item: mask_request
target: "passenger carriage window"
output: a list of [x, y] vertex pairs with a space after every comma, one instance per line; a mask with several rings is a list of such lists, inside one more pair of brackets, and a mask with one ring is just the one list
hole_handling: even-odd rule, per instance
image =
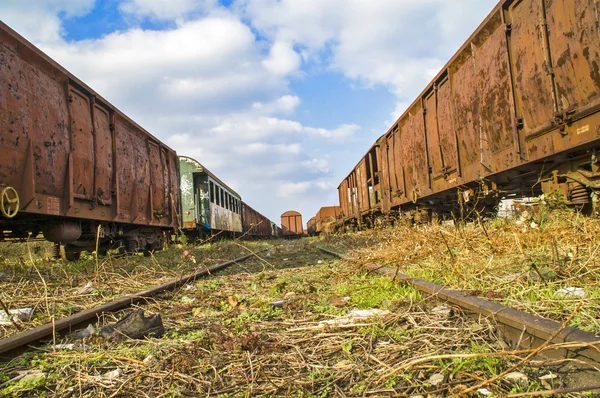
[[224, 192], [222, 188], [220, 188], [220, 203], [221, 207], [224, 207]]
[[212, 181], [209, 182], [210, 188], [210, 200], [213, 204], [215, 201], [215, 196], [214, 185]]

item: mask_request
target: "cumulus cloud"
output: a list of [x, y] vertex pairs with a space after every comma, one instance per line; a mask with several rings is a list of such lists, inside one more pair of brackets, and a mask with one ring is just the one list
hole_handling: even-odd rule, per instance
[[70, 18], [85, 15], [94, 7], [95, 0], [31, 0], [27, 1], [19, 0], [2, 0], [0, 3], [0, 19], [5, 22], [9, 23], [11, 27], [24, 36], [30, 41], [38, 43], [45, 42], [57, 42], [61, 40], [62, 26], [59, 14], [62, 14], [63, 18]]
[[327, 62], [326, 66], [368, 86], [379, 85], [386, 87], [402, 102], [410, 102], [439, 70], [495, 4], [496, 0], [466, 0], [459, 2], [444, 0], [382, 0], [378, 1], [346, 0], [240, 0], [240, 10], [251, 22], [255, 28], [275, 42], [282, 41], [301, 48], [306, 59], [313, 59], [315, 53]]

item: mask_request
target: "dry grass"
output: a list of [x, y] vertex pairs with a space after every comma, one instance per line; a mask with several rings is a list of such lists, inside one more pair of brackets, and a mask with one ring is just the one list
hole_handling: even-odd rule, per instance
[[[499, 397], [552, 390], [554, 395], [579, 396], [587, 393], [563, 391], [563, 378], [542, 381], [568, 360], [548, 362], [533, 356], [533, 350], [513, 351], [497, 338], [495, 326], [484, 318], [472, 320], [459, 310], [429, 299], [409, 286], [364, 271], [359, 264], [370, 262], [400, 267], [403, 272], [563, 321], [597, 331], [599, 266], [596, 254], [600, 241], [597, 233], [600, 222], [570, 213], [540, 213], [522, 224], [499, 220], [458, 226], [395, 227], [390, 229], [285, 242], [260, 242], [249, 246], [235, 242], [221, 243], [209, 248], [172, 248], [151, 258], [136, 257], [120, 260], [129, 265], [118, 267], [106, 263], [93, 272], [69, 270], [63, 273], [82, 282], [95, 275], [107, 285], [125, 284], [135, 290], [163, 280], [185, 268], [189, 272], [204, 255], [210, 264], [263, 248], [269, 249], [250, 260], [151, 301], [144, 307], [147, 312], [161, 312], [167, 333], [162, 338], [116, 343], [100, 339], [56, 341], [75, 344], [72, 349], [53, 349], [52, 344], [0, 366], [0, 395], [12, 396], [85, 397], [143, 396], [159, 397], [200, 396], [230, 397], [263, 396], [327, 397], [416, 396], [447, 397], [473, 389], [474, 396], [484, 396], [476, 389], [485, 388]], [[360, 262], [340, 262], [318, 251], [315, 246], [326, 246], [359, 258]], [[562, 287], [582, 287], [587, 295], [584, 300], [555, 298], [555, 292]], [[61, 266], [37, 264], [41, 275], [47, 278], [48, 291], [58, 293], [56, 276], [49, 270]], [[376, 316], [348, 321], [347, 316], [353, 309], [376, 309], [382, 311]], [[35, 271], [29, 270], [31, 289], [41, 295], [43, 288]], [[516, 382], [499, 376], [514, 368], [527, 378]], [[123, 316], [124, 312], [106, 315], [99, 324], [111, 323]], [[558, 350], [557, 345], [546, 345], [544, 351]], [[14, 268], [13, 278], [27, 274]], [[57, 296], [56, 302], [67, 303], [67, 298]], [[49, 295], [49, 306], [56, 301]], [[40, 295], [39, 308], [45, 307]], [[88, 267], [95, 269], [93, 258]]]
[[399, 268], [400, 272], [448, 287], [502, 303], [528, 312], [563, 322], [573, 311], [580, 301], [578, 296], [560, 293], [561, 289], [570, 288], [584, 289], [585, 297], [582, 309], [570, 325], [592, 332], [600, 333], [600, 220], [586, 217], [571, 211], [549, 211], [542, 208], [538, 213], [523, 220], [506, 220], [500, 219], [454, 226], [421, 226], [417, 227], [397, 226], [391, 229], [355, 233], [357, 245], [349, 245], [348, 240], [341, 237], [332, 236], [323, 239], [323, 245], [337, 248], [365, 263], [370, 262]]

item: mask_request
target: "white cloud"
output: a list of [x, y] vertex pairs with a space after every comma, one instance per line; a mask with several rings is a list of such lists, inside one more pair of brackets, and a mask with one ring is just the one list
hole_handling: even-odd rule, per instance
[[301, 62], [300, 57], [294, 50], [292, 46], [288, 43], [277, 41], [272, 46], [268, 57], [262, 62], [264, 67], [270, 72], [275, 73], [273, 74], [284, 76], [298, 70]]
[[171, 20], [184, 17], [188, 13], [199, 10], [209, 10], [218, 5], [218, 1], [214, 0], [125, 0], [119, 6], [120, 10], [125, 13], [132, 15], [138, 18], [147, 18], [159, 20]]
[[63, 14], [64, 18], [71, 18], [87, 14], [93, 8], [95, 1], [91, 0], [2, 0], [0, 3], [0, 19], [9, 25], [18, 32], [26, 37], [30, 41], [38, 43], [44, 42], [47, 43], [61, 41], [62, 28], [59, 13]]
[[241, 11], [258, 30], [275, 42], [282, 41], [301, 48], [305, 60], [318, 58], [326, 62], [326, 66], [368, 86], [381, 85], [387, 88], [404, 102], [410, 102], [439, 70], [497, 2], [496, 0], [464, 0], [460, 2], [445, 0], [385, 0], [373, 1], [351, 0], [240, 0]]

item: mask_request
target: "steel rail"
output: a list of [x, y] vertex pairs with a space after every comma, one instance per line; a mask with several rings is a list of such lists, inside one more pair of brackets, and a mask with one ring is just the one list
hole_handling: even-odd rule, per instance
[[[364, 265], [368, 270], [390, 277], [396, 280], [408, 283], [420, 291], [438, 298], [443, 301], [456, 305], [472, 313], [493, 319], [500, 326], [499, 330], [507, 343], [514, 348], [522, 348], [527, 349], [539, 346], [554, 336], [550, 343], [583, 343], [586, 347], [579, 347], [575, 350], [562, 349], [554, 351], [551, 357], [556, 358], [577, 358], [600, 364], [600, 337], [592, 333], [568, 326], [558, 322], [477, 297], [465, 294], [459, 291], [449, 289], [439, 285], [406, 275], [396, 270], [370, 263]], [[333, 256], [349, 261], [357, 261], [356, 259], [319, 247], [320, 250]]]
[[0, 340], [0, 355], [40, 340], [53, 334], [73, 327], [97, 318], [101, 314], [118, 310], [127, 307], [163, 292], [175, 289], [185, 284], [198, 278], [206, 276], [226, 268], [236, 263], [242, 262], [255, 255], [254, 253], [207, 268], [203, 270], [134, 294], [127, 295], [115, 300], [93, 308], [85, 310], [61, 319], [57, 320], [53, 323], [48, 323], [7, 338]]

